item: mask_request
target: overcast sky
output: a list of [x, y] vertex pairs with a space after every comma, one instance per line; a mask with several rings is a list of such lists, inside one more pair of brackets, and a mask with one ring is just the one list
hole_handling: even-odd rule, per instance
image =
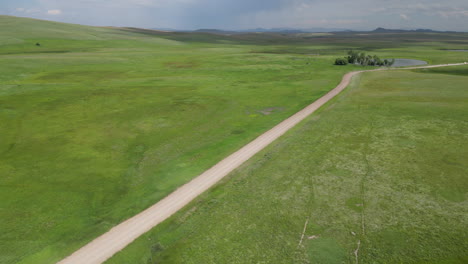
[[333, 0], [0, 0], [0, 14], [29, 17], [66, 22], [90, 25], [111, 26], [129, 26], [151, 28], [195, 29], [202, 28], [237, 29], [288, 27], [299, 28], [340, 28], [364, 30], [380, 27], [391, 28], [429, 28], [439, 30], [447, 30], [468, 31], [468, 0]]

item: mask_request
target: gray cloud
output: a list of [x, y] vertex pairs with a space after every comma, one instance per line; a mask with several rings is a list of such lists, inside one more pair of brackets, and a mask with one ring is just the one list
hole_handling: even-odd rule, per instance
[[442, 30], [455, 30], [468, 31], [468, 0], [448, 0], [444, 2], [432, 0], [321, 0], [76, 0], [72, 1], [54, 0], [3, 0], [0, 4], [0, 13], [5, 14], [32, 16], [38, 18], [52, 19], [49, 10], [55, 10], [53, 18], [60, 21], [95, 25], [104, 25], [150, 27], [167, 27], [188, 29], [205, 28], [219, 28], [230, 29], [264, 27], [297, 27], [301, 28], [322, 27], [336, 27], [354, 29], [371, 29], [377, 27], [432, 28]]

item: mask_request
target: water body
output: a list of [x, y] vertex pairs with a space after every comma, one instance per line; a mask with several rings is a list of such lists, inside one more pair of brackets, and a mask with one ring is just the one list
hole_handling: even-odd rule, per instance
[[393, 67], [397, 67], [412, 66], [416, 66], [429, 64], [426, 61], [410, 59], [395, 59], [395, 63], [391, 66]]

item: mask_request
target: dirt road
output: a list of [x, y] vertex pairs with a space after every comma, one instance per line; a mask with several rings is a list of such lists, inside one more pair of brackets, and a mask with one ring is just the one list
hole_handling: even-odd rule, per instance
[[[97, 264], [105, 261], [124, 248], [137, 238], [168, 218], [215, 184], [231, 172], [293, 127], [341, 92], [350, 82], [353, 76], [366, 71], [358, 71], [345, 74], [340, 84], [335, 88], [319, 99], [257, 138], [234, 153], [227, 157], [205, 172], [179, 188], [175, 191], [154, 205], [135, 216], [114, 227], [109, 231], [94, 240], [60, 262], [60, 264]], [[391, 70], [443, 67], [449, 66], [464, 65], [464, 63], [450, 64], [405, 68], [396, 68]], [[387, 69], [378, 69], [369, 71], [389, 70]]]

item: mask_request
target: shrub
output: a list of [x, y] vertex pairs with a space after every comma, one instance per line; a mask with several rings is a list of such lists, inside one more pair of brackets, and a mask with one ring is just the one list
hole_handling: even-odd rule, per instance
[[348, 60], [344, 58], [337, 58], [335, 61], [335, 65], [346, 65], [348, 64]]

